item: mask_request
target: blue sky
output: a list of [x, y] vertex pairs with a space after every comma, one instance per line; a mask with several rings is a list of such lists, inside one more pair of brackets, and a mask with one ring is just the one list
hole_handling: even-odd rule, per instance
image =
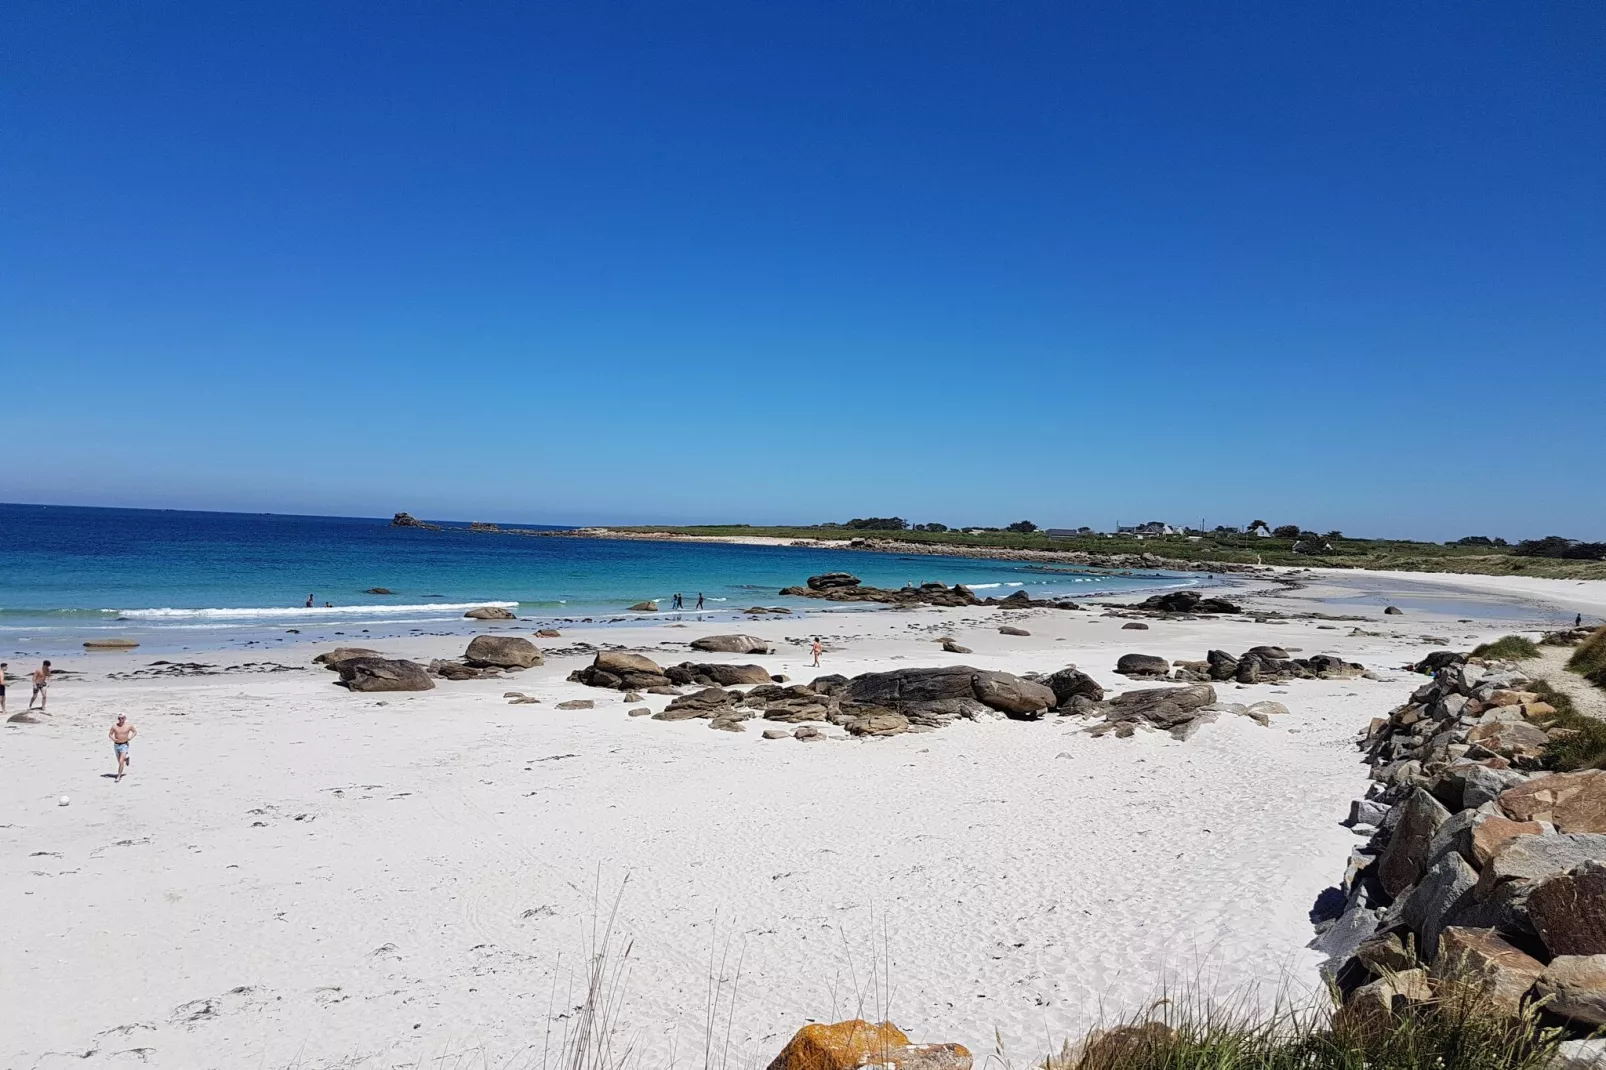
[[1360, 534], [1606, 537], [1606, 207], [1606, 8], [1597, 2], [1220, 4], [942, 2], [449, 4], [17, 3], [0, 10], [0, 383], [0, 500], [567, 522], [800, 521], [892, 514], [955, 523], [1272, 520]]

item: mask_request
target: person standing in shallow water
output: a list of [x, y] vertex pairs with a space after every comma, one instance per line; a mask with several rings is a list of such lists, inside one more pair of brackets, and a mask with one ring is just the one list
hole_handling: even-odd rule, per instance
[[695, 605], [696, 610], [700, 611], [704, 609], [704, 596], [702, 592], [699, 592], [697, 596], [696, 607]]

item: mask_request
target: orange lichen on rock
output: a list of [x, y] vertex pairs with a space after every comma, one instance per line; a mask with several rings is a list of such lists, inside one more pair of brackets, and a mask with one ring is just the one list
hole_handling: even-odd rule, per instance
[[876, 1024], [856, 1019], [832, 1024], [816, 1023], [803, 1027], [769, 1065], [769, 1070], [859, 1070], [866, 1067], [886, 1067], [895, 1070], [970, 1070], [972, 1059], [967, 1049], [957, 1044], [916, 1045], [890, 1021]]

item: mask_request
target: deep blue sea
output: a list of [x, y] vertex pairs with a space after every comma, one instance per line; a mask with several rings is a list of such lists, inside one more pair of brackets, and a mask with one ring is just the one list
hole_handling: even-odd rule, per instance
[[[791, 604], [798, 612], [853, 611], [844, 605], [780, 597], [776, 591], [824, 571], [850, 571], [869, 584], [892, 587], [935, 580], [968, 584], [984, 596], [1025, 588], [1037, 596], [1063, 592], [1079, 598], [1200, 583], [1201, 576], [1154, 572], [1138, 575], [980, 559], [796, 548], [480, 534], [458, 524], [439, 531], [392, 527], [388, 519], [119, 509], [0, 504], [0, 652], [19, 655], [78, 649], [87, 638], [127, 635], [151, 650], [197, 649], [244, 642], [280, 641], [294, 627], [307, 639], [348, 627], [388, 632], [469, 629], [462, 612], [475, 605], [503, 604], [538, 622], [617, 621], [633, 603], [656, 598], [667, 611], [672, 593], [681, 592], [690, 608], [701, 591], [710, 617], [731, 616], [747, 606]], [[365, 594], [373, 586], [390, 589], [390, 596]]]

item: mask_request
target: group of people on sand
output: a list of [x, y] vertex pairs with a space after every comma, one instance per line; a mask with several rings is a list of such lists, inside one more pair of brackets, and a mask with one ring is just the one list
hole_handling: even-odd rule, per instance
[[[48, 687], [51, 680], [51, 662], [45, 659], [39, 668], [31, 674], [32, 692], [27, 710], [32, 710], [36, 701], [40, 711], [45, 713], [48, 694]], [[6, 700], [8, 663], [0, 662], [0, 716], [6, 715]]]
[[[117, 767], [115, 779], [120, 781], [124, 775], [130, 762], [130, 743], [138, 732], [124, 714], [119, 713], [107, 736], [113, 744]], [[31, 675], [32, 692], [27, 710], [34, 710], [36, 701], [40, 712], [46, 712], [48, 690], [52, 677], [52, 662], [46, 659]], [[6, 699], [9, 665], [0, 661], [0, 717], [6, 714]]]
[[[672, 597], [671, 609], [674, 611], [680, 611], [685, 609], [684, 599], [682, 594], [677, 592]], [[704, 609], [705, 601], [703, 593], [698, 592], [694, 609], [701, 612]]]

